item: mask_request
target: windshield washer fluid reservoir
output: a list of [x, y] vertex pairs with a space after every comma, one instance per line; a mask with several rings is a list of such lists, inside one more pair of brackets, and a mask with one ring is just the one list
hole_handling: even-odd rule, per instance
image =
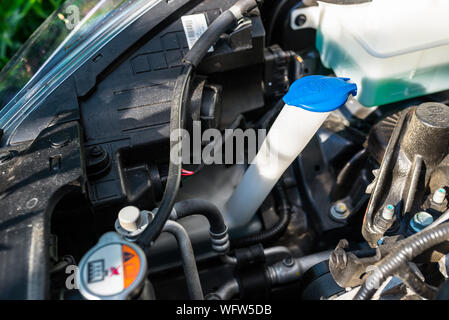
[[349, 77], [359, 88], [358, 101], [365, 106], [376, 106], [449, 89], [449, 0], [374, 0], [371, 2], [353, 5], [341, 5], [319, 2], [315, 23], [317, 30], [316, 45], [324, 65], [333, 69], [337, 77]]

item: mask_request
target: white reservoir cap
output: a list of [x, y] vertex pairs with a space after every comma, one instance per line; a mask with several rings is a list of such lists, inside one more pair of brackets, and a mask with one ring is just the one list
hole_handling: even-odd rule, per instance
[[140, 211], [137, 207], [131, 206], [127, 206], [120, 210], [119, 214], [118, 215], [118, 219], [121, 227], [127, 231], [132, 232], [138, 229], [140, 224]]

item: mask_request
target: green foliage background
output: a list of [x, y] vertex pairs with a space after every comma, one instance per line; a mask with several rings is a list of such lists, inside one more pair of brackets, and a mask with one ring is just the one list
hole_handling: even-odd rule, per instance
[[50, 14], [62, 4], [65, 0], [0, 0], [0, 71], [8, 61], [21, 46]]

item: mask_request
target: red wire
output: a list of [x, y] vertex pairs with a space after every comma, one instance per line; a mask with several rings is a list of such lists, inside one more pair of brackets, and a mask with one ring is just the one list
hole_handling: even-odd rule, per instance
[[190, 171], [183, 169], [181, 171], [182, 176], [190, 176], [194, 175], [194, 172], [192, 171]]

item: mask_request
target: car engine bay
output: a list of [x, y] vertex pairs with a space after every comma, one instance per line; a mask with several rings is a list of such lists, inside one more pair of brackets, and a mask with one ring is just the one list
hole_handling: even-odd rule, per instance
[[[362, 23], [364, 13], [391, 7], [391, 16], [404, 1], [394, 5], [384, 0], [303, 0], [166, 0], [153, 2], [144, 11], [143, 4], [122, 4], [136, 9], [135, 18], [88, 57], [87, 52], [70, 73], [63, 63], [48, 64], [59, 83], [44, 96], [45, 89], [54, 85], [53, 78], [33, 78], [21, 93], [26, 104], [18, 106], [17, 120], [2, 123], [0, 163], [0, 299], [243, 300], [419, 300], [448, 299], [449, 245], [449, 76], [444, 76], [448, 63], [437, 60], [449, 47], [432, 38], [432, 43], [405, 44], [386, 29], [362, 36], [363, 28], [351, 29], [352, 24]], [[4, 92], [0, 98], [2, 110], [21, 101]], [[275, 148], [281, 154], [279, 162], [267, 158]], [[96, 41], [108, 36], [95, 24]], [[411, 20], [422, 8], [409, 8]], [[120, 19], [115, 8], [107, 19]], [[172, 158], [182, 152], [180, 162]], [[32, 99], [40, 93], [39, 103]]]

